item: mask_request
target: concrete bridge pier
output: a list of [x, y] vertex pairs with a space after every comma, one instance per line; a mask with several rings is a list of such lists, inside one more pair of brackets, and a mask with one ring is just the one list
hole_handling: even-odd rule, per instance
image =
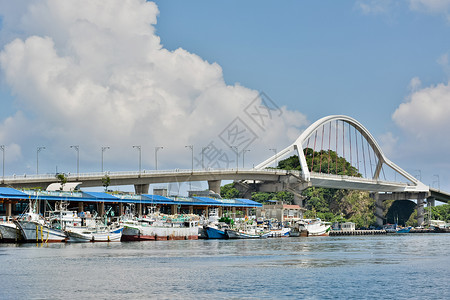
[[135, 189], [135, 193], [140, 195], [143, 194], [148, 194], [149, 190], [149, 184], [136, 184], [134, 185]]
[[423, 226], [424, 224], [424, 197], [420, 195], [419, 196], [417, 199], [417, 218], [418, 226]]
[[12, 201], [10, 200], [6, 202], [6, 215], [7, 217], [11, 217], [12, 215]]
[[382, 227], [383, 225], [384, 218], [383, 217], [383, 199], [380, 198], [379, 193], [375, 193], [374, 192], [373, 197], [375, 201], [375, 212], [376, 222], [377, 226]]
[[210, 190], [220, 195], [220, 192], [221, 180], [212, 180], [208, 181], [208, 186], [209, 190]]
[[80, 201], [79, 203], [78, 201], [78, 210], [77, 208], [78, 213], [80, 213], [84, 211], [84, 202]]

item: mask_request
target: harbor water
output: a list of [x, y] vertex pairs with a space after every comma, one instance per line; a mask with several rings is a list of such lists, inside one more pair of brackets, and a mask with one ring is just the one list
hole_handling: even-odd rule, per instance
[[59, 244], [0, 244], [0, 299], [170, 299], [396, 299], [450, 299], [450, 234], [397, 234], [396, 235], [280, 238], [256, 240], [196, 240], [178, 241]]

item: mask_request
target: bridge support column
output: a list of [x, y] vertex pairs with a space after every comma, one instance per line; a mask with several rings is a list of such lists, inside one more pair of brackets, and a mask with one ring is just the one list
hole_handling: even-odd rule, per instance
[[373, 197], [375, 201], [375, 212], [376, 222], [377, 226], [382, 227], [383, 225], [383, 200], [379, 197], [379, 193], [375, 193], [374, 192]]
[[78, 201], [78, 210], [77, 208], [78, 213], [83, 212], [84, 210], [84, 202], [80, 201], [79, 203]]
[[220, 192], [221, 180], [212, 180], [208, 181], [208, 186], [209, 190], [210, 190], [220, 195]]
[[141, 194], [148, 194], [149, 188], [149, 184], [136, 184], [134, 185], [135, 189], [135, 193], [140, 195]]
[[417, 218], [418, 226], [423, 226], [424, 222], [424, 197], [420, 195], [419, 195], [417, 199]]
[[189, 208], [189, 214], [193, 214], [193, 212], [194, 210], [192, 205], [190, 205]]
[[178, 214], [178, 205], [174, 204], [172, 205], [171, 206], [171, 214], [174, 215]]
[[123, 207], [123, 203], [119, 203], [119, 214], [121, 217], [124, 213]]
[[103, 216], [105, 213], [105, 206], [104, 202], [100, 202], [99, 204], [98, 202], [98, 212], [99, 216]]
[[6, 215], [7, 217], [11, 217], [12, 215], [12, 200], [11, 202], [10, 200], [6, 202]]
[[430, 197], [426, 199], [428, 200], [427, 201], [428, 207], [434, 207], [435, 205], [435, 201], [436, 201], [434, 197]]

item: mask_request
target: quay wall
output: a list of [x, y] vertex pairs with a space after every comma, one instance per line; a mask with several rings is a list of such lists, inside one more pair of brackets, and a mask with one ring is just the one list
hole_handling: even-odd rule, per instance
[[384, 230], [357, 230], [347, 231], [337, 230], [333, 230], [329, 232], [330, 237], [331, 236], [343, 236], [362, 235], [380, 235], [388, 233]]

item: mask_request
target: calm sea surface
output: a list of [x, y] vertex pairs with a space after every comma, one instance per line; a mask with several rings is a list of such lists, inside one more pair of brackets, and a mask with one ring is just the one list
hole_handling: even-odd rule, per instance
[[85, 298], [102, 299], [310, 299], [450, 299], [450, 234], [399, 234], [382, 236], [286, 238], [257, 240], [215, 240], [72, 244], [24, 245], [0, 244], [0, 299], [81, 299]]

